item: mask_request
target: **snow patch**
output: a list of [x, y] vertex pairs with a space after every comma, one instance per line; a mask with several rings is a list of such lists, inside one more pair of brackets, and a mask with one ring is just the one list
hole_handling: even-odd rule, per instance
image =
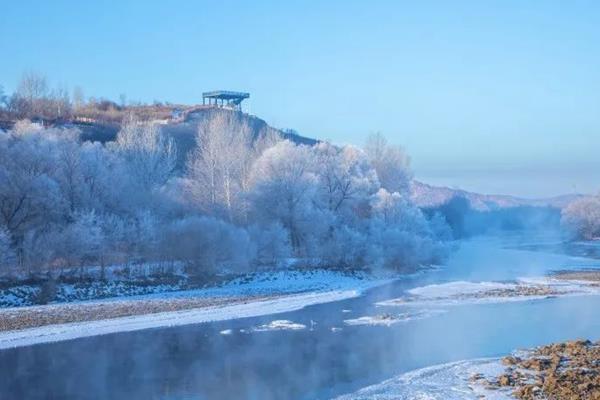
[[306, 325], [293, 322], [289, 320], [275, 320], [267, 324], [258, 326], [252, 329], [252, 331], [257, 332], [261, 332], [279, 330], [301, 330], [306, 328]]

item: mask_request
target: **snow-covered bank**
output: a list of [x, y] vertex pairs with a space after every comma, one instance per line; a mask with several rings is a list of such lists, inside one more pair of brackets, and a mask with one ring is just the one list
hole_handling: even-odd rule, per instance
[[[203, 289], [108, 299], [101, 301], [92, 301], [29, 307], [20, 307], [0, 310], [0, 330], [4, 326], [4, 332], [0, 332], [0, 349], [23, 346], [40, 343], [68, 340], [82, 337], [163, 327], [167, 327], [266, 315], [294, 311], [310, 305], [341, 300], [358, 296], [369, 288], [389, 283], [393, 279], [379, 279], [363, 274], [351, 274], [322, 270], [295, 271], [287, 270], [253, 275], [249, 278], [233, 280], [221, 286]], [[27, 326], [14, 326], [14, 322], [28, 318], [32, 319]], [[132, 311], [123, 315], [123, 308]], [[112, 314], [114, 310], [122, 314]]]
[[353, 393], [340, 396], [335, 400], [455, 400], [474, 400], [478, 399], [495, 400], [504, 400], [513, 399], [508, 390], [490, 390], [471, 381], [472, 376], [479, 374], [486, 377], [495, 377], [505, 369], [499, 359], [477, 359], [432, 366], [405, 373], [381, 383], [366, 387]]
[[357, 290], [333, 291], [288, 295], [273, 299], [237, 304], [179, 311], [149, 314], [95, 321], [91, 321], [45, 326], [16, 331], [0, 332], [0, 349], [5, 349], [49, 342], [55, 342], [85, 337], [121, 332], [127, 332], [153, 328], [178, 326], [233, 319], [259, 316], [286, 312], [298, 310], [311, 305], [351, 298], [360, 295], [361, 291]]
[[[49, 300], [51, 304], [73, 303], [83, 301], [107, 301], [126, 298], [131, 299], [209, 297], [256, 296], [305, 292], [310, 291], [359, 289], [367, 287], [380, 280], [364, 272], [358, 271], [339, 271], [323, 269], [282, 269], [249, 273], [240, 275], [235, 278], [213, 283], [208, 283], [201, 286], [188, 281], [187, 277], [182, 275], [177, 278], [177, 282], [167, 283], [163, 282], [127, 280], [117, 280], [116, 275], [105, 281], [99, 280], [90, 282], [68, 283], [56, 282], [55, 287], [55, 300]], [[41, 290], [41, 285], [14, 285], [0, 290], [0, 308], [6, 308], [22, 306], [34, 306]]]

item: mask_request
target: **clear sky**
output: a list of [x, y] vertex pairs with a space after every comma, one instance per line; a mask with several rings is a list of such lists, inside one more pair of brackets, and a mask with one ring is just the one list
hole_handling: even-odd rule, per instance
[[596, 192], [600, 190], [600, 1], [478, 1], [172, 1], [27, 1], [0, 0], [0, 84], [10, 93], [25, 70], [43, 72], [54, 85], [81, 86], [87, 96], [106, 97], [117, 100], [122, 92], [131, 100], [195, 103], [201, 101], [201, 91], [216, 89], [242, 90], [252, 93], [246, 108], [276, 127], [294, 128], [304, 135], [360, 145], [369, 133], [381, 130], [391, 142], [404, 145], [412, 157], [416, 176], [424, 181], [489, 193], [503, 193], [534, 197], [571, 192]]

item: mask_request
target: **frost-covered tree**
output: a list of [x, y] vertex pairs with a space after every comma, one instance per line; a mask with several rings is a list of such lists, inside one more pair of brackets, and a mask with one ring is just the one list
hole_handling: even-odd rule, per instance
[[209, 217], [200, 217], [192, 216], [175, 221], [168, 226], [164, 235], [162, 245], [164, 250], [172, 259], [184, 261], [196, 271], [213, 270], [219, 267], [235, 271], [246, 268], [255, 255], [255, 249], [246, 230], [236, 227], [224, 221]]
[[271, 265], [276, 265], [280, 262], [289, 258], [292, 254], [289, 234], [286, 230], [280, 223], [275, 222], [266, 225], [256, 224], [249, 226], [248, 231], [250, 237], [256, 248], [256, 260], [258, 264]]
[[358, 212], [361, 204], [368, 200], [369, 196], [376, 191], [379, 185], [375, 171], [362, 150], [352, 146], [337, 147], [325, 142], [314, 145], [314, 150], [316, 163], [313, 165], [314, 171], [318, 178], [319, 183], [318, 200], [320, 206], [332, 212], [337, 214]]
[[254, 165], [252, 173], [252, 190], [250, 194], [252, 201], [254, 215], [259, 221], [278, 222], [289, 232], [291, 245], [296, 252], [301, 252], [311, 238], [308, 224], [312, 224], [313, 233], [317, 233], [319, 220], [315, 220], [316, 212], [313, 201], [318, 189], [318, 178], [313, 171], [315, 162], [314, 153], [310, 147], [302, 145], [296, 145], [288, 141], [283, 141], [266, 150]]
[[10, 233], [8, 229], [0, 224], [0, 266], [5, 267], [16, 267], [16, 255], [12, 246], [12, 241]]
[[573, 236], [579, 238], [588, 240], [593, 239], [600, 238], [600, 196], [589, 196], [574, 201], [565, 208], [562, 212], [561, 222], [564, 228]]
[[383, 134], [376, 133], [368, 137], [365, 147], [365, 151], [377, 173], [382, 188], [390, 192], [398, 192], [404, 194], [408, 193], [410, 189], [410, 183], [412, 180], [412, 173], [410, 169], [410, 159], [402, 147], [389, 145]]
[[274, 141], [272, 137], [253, 137], [252, 131], [245, 120], [241, 120], [233, 113], [216, 113], [214, 117], [206, 120], [199, 124], [196, 139], [197, 146], [188, 159], [187, 164], [187, 192], [193, 205], [207, 214], [224, 217], [231, 221], [236, 218], [244, 218], [247, 210], [245, 195], [248, 190], [252, 165], [265, 148], [271, 145]]
[[63, 260], [66, 266], [81, 266], [86, 264], [91, 265], [98, 262], [103, 253], [105, 237], [102, 229], [101, 218], [94, 211], [90, 212], [75, 213], [73, 222], [68, 225], [57, 235], [55, 255]]
[[405, 197], [396, 192], [390, 193], [382, 187], [372, 198], [371, 203], [373, 216], [370, 221], [368, 241], [371, 247], [367, 257], [370, 264], [395, 269], [403, 270], [413, 268], [418, 265], [436, 262], [442, 259], [446, 252], [446, 247], [436, 233], [442, 231], [441, 221], [436, 220], [435, 230], [422, 212]]
[[57, 166], [57, 153], [53, 135], [55, 131], [42, 131], [34, 126], [18, 125], [12, 135], [0, 135], [0, 202], [0, 223], [7, 227], [17, 239], [21, 237], [26, 229], [33, 224], [53, 221], [64, 213], [64, 202], [60, 195], [60, 187], [54, 178]]
[[388, 226], [394, 225], [408, 231], [411, 231], [416, 233], [425, 232], [429, 229], [428, 222], [420, 209], [413, 205], [408, 199], [397, 192], [391, 193], [384, 189], [381, 189], [372, 197], [371, 202], [373, 217], [381, 220]]
[[147, 190], [152, 190], [166, 183], [173, 174], [175, 170], [177, 153], [173, 141], [161, 133], [158, 125], [140, 122], [130, 118], [120, 130], [113, 148], [122, 158], [128, 173], [134, 182]]

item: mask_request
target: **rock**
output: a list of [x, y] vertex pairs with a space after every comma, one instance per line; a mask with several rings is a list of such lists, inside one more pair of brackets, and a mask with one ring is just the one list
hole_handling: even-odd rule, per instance
[[511, 386], [513, 383], [511, 376], [507, 375], [502, 375], [498, 377], [498, 382], [500, 386]]
[[[502, 363], [506, 366], [505, 371], [494, 380], [490, 381], [486, 379], [475, 379], [476, 384], [484, 384], [492, 388], [509, 387], [514, 387], [513, 395], [518, 399], [527, 400], [557, 399], [564, 400], [600, 400], [600, 344], [591, 342], [587, 340], [575, 340], [567, 342], [548, 345], [531, 350], [523, 357], [508, 356], [502, 359]], [[472, 375], [478, 378], [480, 374]]]
[[511, 356], [507, 356], [502, 359], [502, 363], [505, 365], [509, 365], [510, 366], [515, 365], [521, 362], [522, 361], [519, 357]]

